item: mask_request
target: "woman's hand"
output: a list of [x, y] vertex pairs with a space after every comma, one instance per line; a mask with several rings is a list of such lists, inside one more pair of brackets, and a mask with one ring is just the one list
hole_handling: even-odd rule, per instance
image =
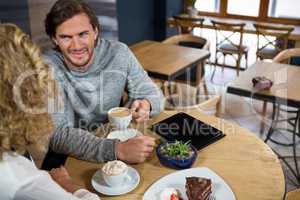
[[81, 188], [73, 182], [67, 171], [65, 167], [61, 166], [60, 168], [53, 168], [49, 173], [54, 181], [68, 192], [73, 193], [79, 189]]

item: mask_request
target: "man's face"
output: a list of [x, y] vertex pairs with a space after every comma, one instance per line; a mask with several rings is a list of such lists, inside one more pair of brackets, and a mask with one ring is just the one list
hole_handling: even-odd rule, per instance
[[87, 69], [92, 62], [94, 57], [94, 47], [96, 38], [98, 34], [98, 30], [94, 30], [91, 24], [87, 15], [83, 13], [74, 16], [67, 20], [57, 27], [56, 32], [55, 38], [53, 38], [54, 42], [58, 45], [64, 57], [66, 63], [68, 67], [72, 69], [76, 68]]

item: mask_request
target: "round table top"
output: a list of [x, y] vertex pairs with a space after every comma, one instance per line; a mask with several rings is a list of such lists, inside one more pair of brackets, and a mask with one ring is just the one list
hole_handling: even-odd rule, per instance
[[[235, 195], [237, 200], [265, 200], [269, 199], [276, 200], [280, 200], [284, 197], [285, 185], [284, 175], [279, 161], [277, 157], [269, 147], [261, 140], [248, 130], [237, 125], [230, 123], [225, 120], [211, 116], [203, 115], [196, 111], [191, 111], [188, 114], [221, 130], [227, 135], [224, 138], [199, 151], [198, 158], [192, 167], [207, 167], [223, 178], [231, 188]], [[141, 177], [140, 183], [136, 189], [125, 195], [110, 197], [98, 193], [102, 200], [109, 199], [115, 200], [120, 199], [124, 200], [141, 199], [148, 187], [160, 178], [176, 170], [167, 168], [161, 165], [155, 154], [142, 164], [132, 165], [139, 173]], [[95, 192], [90, 183], [93, 174], [102, 167], [102, 164], [97, 164], [78, 160], [70, 157], [67, 161], [66, 167], [74, 181], [90, 190]], [[151, 123], [155, 123], [168, 117], [177, 111], [162, 112], [158, 117], [154, 118]], [[156, 137], [159, 137], [145, 128], [148, 132], [143, 134], [150, 134]]]

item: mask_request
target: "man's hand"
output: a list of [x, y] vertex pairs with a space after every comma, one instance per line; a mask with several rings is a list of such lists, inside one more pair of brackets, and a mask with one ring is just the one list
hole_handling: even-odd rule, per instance
[[147, 136], [136, 136], [138, 137], [131, 138], [128, 140], [124, 142], [120, 142], [116, 144], [116, 146], [117, 158], [128, 163], [139, 163], [143, 162], [147, 159], [146, 158], [150, 156], [155, 146], [155, 139], [151, 137]]
[[61, 166], [60, 168], [53, 168], [49, 173], [54, 181], [68, 192], [73, 193], [79, 189], [80, 189], [80, 187], [73, 183], [73, 182], [69, 174], [65, 168], [66, 167]]
[[132, 104], [130, 110], [131, 108], [133, 119], [137, 122], [144, 122], [149, 120], [150, 112], [150, 106], [151, 106], [148, 100], [144, 99], [142, 100], [135, 100]]

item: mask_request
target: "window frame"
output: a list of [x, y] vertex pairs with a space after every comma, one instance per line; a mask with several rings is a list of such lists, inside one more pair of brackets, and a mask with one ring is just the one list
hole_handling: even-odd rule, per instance
[[[199, 11], [199, 14], [205, 16], [210, 16], [224, 18], [238, 19], [251, 20], [261, 22], [281, 23], [287, 24], [298, 25], [300, 24], [300, 16], [299, 19], [284, 18], [280, 18], [272, 17], [268, 16], [268, 10], [270, 2], [269, 0], [260, 0], [259, 12], [258, 17], [239, 15], [231, 14], [227, 13], [227, 10], [228, 0], [219, 0], [219, 4], [220, 8], [219, 7], [219, 12], [207, 12]], [[189, 0], [184, 0], [184, 9], [186, 12], [188, 5], [189, 7]]]

